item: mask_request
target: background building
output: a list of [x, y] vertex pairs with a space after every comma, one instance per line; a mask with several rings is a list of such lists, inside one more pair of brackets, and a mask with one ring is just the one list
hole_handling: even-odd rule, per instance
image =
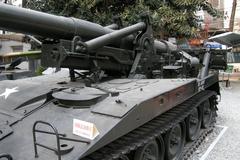
[[[206, 12], [204, 12], [204, 17], [205, 29], [209, 32], [214, 32], [224, 29], [224, 19], [223, 17], [217, 18], [218, 17], [213, 17]], [[210, 0], [208, 1], [212, 4], [213, 8], [215, 8], [219, 10], [219, 11], [223, 13], [224, 11], [224, 0]]]
[[231, 17], [232, 10], [233, 0], [224, 0], [224, 28], [227, 30], [229, 30], [230, 17]]
[[240, 33], [240, 0], [237, 0], [237, 3], [235, 16], [234, 23], [233, 32], [235, 32]]
[[27, 51], [31, 49], [31, 45], [29, 43], [25, 43], [24, 40], [25, 36], [21, 34], [0, 34], [0, 55], [3, 55], [9, 53], [18, 52]]
[[[231, 10], [228, 5], [229, 11], [226, 12], [227, 15], [225, 15], [226, 5], [225, 5], [227, 2], [224, 2], [227, 0], [210, 0], [208, 1], [212, 4], [213, 8], [215, 8], [219, 11], [225, 16], [221, 17], [214, 17], [209, 14], [205, 11], [201, 10], [197, 12], [197, 16], [198, 16], [200, 21], [199, 25], [201, 26], [202, 30], [200, 34], [202, 39], [208, 39], [208, 37], [209, 37], [216, 34], [221, 33], [228, 31], [229, 25], [229, 18], [231, 15]], [[232, 4], [233, 3], [230, 3], [230, 8]], [[229, 4], [229, 0], [228, 2], [228, 4]], [[230, 0], [231, 1], [233, 0]]]

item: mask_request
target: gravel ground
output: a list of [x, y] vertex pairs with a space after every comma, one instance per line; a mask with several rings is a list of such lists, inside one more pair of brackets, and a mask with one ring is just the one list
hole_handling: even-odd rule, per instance
[[[221, 126], [225, 126], [229, 128], [226, 131], [209, 154], [205, 160], [239, 160], [240, 158], [240, 82], [231, 82], [231, 87], [227, 88], [226, 88], [224, 83], [222, 83], [222, 88], [221, 92], [222, 96], [221, 101], [219, 104], [219, 108], [217, 121], [217, 125]], [[223, 129], [220, 127], [216, 127], [216, 128], [212, 134], [208, 137], [195, 153], [193, 157], [191, 159], [195, 160], [200, 159], [200, 158], [208, 148], [221, 131]]]

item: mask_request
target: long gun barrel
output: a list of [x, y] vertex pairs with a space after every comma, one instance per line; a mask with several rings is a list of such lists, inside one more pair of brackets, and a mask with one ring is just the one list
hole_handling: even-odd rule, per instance
[[2, 3], [0, 3], [0, 28], [6, 30], [29, 34], [36, 35], [49, 38], [60, 39], [71, 39], [77, 35], [81, 36], [85, 38], [92, 38], [97, 37], [113, 31], [106, 27], [87, 21], [79, 19], [53, 15], [45, 13], [22, 8], [16, 7]]
[[[71, 40], [75, 36], [80, 36], [86, 39], [94, 38], [110, 33], [115, 31], [109, 28], [113, 27], [104, 27], [98, 24], [83, 20], [75, 18], [71, 18], [49, 14], [41, 12], [23, 8], [13, 6], [2, 3], [0, 3], [0, 29], [12, 31], [22, 33], [33, 35], [56, 39], [66, 39]], [[174, 51], [178, 50], [176, 46], [169, 43], [164, 43], [159, 41], [155, 41], [155, 45], [156, 49], [160, 52], [166, 52], [167, 50]], [[114, 24], [114, 28], [116, 28], [116, 24]]]
[[[41, 12], [0, 3], [0, 29], [32, 35], [40, 36], [46, 38], [43, 43], [42, 48], [42, 65], [48, 67], [64, 67], [72, 69], [81, 69], [88, 70], [101, 69], [110, 73], [108, 74], [117, 73], [118, 70], [124, 75], [129, 73], [130, 71], [136, 73], [138, 69], [142, 72], [150, 72], [153, 65], [157, 66], [155, 63], [161, 62], [162, 57], [174, 53], [178, 52], [177, 46], [171, 43], [164, 41], [160, 41], [154, 40], [153, 35], [152, 28], [149, 16], [145, 15], [142, 16], [142, 22], [117, 30], [120, 27], [117, 23], [104, 27], [98, 24], [76, 18], [59, 16], [54, 15]], [[163, 55], [162, 53], [167, 53]]]

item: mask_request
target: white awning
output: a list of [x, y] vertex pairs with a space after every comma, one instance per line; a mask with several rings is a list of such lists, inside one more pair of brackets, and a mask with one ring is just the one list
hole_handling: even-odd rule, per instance
[[227, 32], [226, 33], [220, 34], [209, 38], [209, 40], [212, 40], [216, 42], [220, 43], [224, 45], [226, 45], [230, 47], [232, 46], [239, 45], [240, 43], [240, 35], [239, 33]]

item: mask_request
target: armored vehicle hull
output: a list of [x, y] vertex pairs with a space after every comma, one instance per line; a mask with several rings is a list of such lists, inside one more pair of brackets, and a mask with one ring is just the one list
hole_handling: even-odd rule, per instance
[[41, 57], [42, 65], [46, 67], [68, 68], [69, 72], [59, 72], [55, 74], [13, 81], [1, 81], [0, 86], [0, 158], [22, 160], [45, 159], [72, 160], [146, 160], [163, 159], [172, 160], [183, 159], [189, 150], [183, 147], [195, 145], [198, 138], [209, 132], [216, 116], [217, 104], [217, 95], [219, 95], [218, 74], [217, 70], [226, 68], [225, 55], [221, 53], [216, 54], [203, 48], [201, 54], [189, 53], [179, 49], [175, 45], [162, 40], [154, 40], [150, 17], [144, 13], [141, 17], [141, 22], [124, 28], [115, 24], [106, 27], [90, 22], [73, 18], [66, 18], [21, 8], [0, 4], [0, 28], [44, 37]]
[[[112, 143], [133, 132], [135, 137], [140, 141], [132, 150], [136, 149], [141, 146], [147, 143], [148, 139], [143, 141], [143, 137], [139, 139], [143, 134], [150, 138], [162, 136], [164, 131], [163, 128], [167, 130], [179, 123], [183, 123], [185, 118], [190, 114], [194, 107], [200, 108], [203, 103], [211, 99], [213, 100], [217, 92], [202, 90], [207, 89], [217, 83], [217, 77], [213, 75], [209, 75], [208, 82], [201, 86], [199, 82], [195, 79], [117, 79], [100, 83], [93, 87], [84, 87], [84, 83], [76, 82], [63, 83], [64, 79], [62, 75], [56, 74], [57, 75], [46, 76], [14, 81], [2, 81], [0, 85], [0, 91], [1, 95], [0, 99], [1, 135], [1, 139], [0, 148], [1, 152], [10, 154], [14, 159], [23, 160], [34, 159], [35, 155], [34, 149], [33, 130], [34, 123], [41, 122], [40, 128], [42, 132], [37, 134], [35, 143], [43, 145], [56, 150], [55, 153], [51, 150], [37, 146], [37, 151], [38, 159], [57, 159], [57, 140], [54, 135], [49, 135], [50, 133], [55, 134], [45, 122], [51, 124], [57, 130], [59, 134], [64, 134], [67, 139], [60, 140], [60, 152], [63, 152], [62, 159], [80, 159], [86, 156], [90, 156], [111, 142]], [[99, 132], [98, 136], [91, 140], [73, 134], [74, 123], [74, 119], [89, 122], [93, 124]], [[168, 119], [166, 119], [167, 113], [170, 113], [173, 108], [184, 115], [175, 115], [170, 114]], [[143, 126], [150, 124], [152, 120], [155, 124], [147, 130], [137, 131]], [[128, 147], [128, 153], [131, 148], [132, 143], [129, 139], [129, 146], [125, 144], [117, 144], [123, 147]], [[162, 113], [165, 122], [154, 120], [161, 118]], [[123, 154], [120, 152], [113, 157], [120, 158]], [[102, 156], [111, 157], [111, 153], [102, 155]], [[7, 93], [8, 90], [12, 90], [9, 95]], [[58, 99], [58, 103], [62, 103], [62, 105], [57, 104], [56, 99]], [[182, 105], [188, 102], [188, 106]], [[124, 143], [128, 142], [127, 138]], [[193, 102], [191, 100], [198, 100]]]

